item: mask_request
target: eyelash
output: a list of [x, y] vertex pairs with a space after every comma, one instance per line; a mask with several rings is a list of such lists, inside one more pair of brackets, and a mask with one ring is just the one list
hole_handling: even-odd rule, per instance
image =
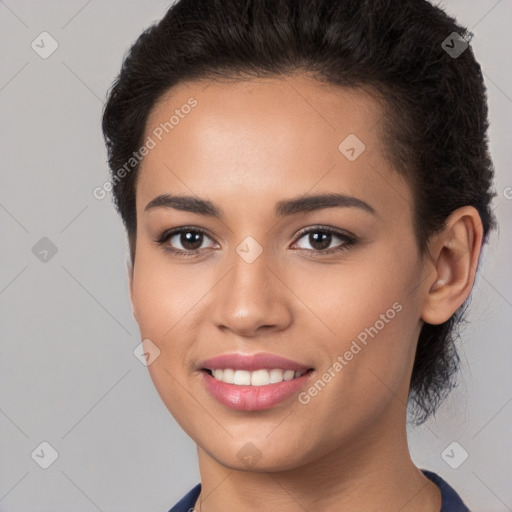
[[[314, 226], [303, 230], [299, 232], [294, 242], [295, 243], [308, 234], [312, 232], [328, 233], [343, 240], [345, 242], [334, 248], [325, 250], [301, 249], [300, 250], [321, 255], [340, 253], [352, 247], [356, 242], [356, 238], [333, 228], [321, 226]], [[186, 251], [176, 249], [164, 244], [175, 235], [189, 232], [202, 234], [210, 238], [206, 230], [198, 227], [189, 226], [191, 227], [183, 226], [185, 227], [175, 228], [163, 232], [155, 241], [159, 245], [166, 251], [178, 257], [193, 257], [200, 253], [203, 249], [199, 249]]]

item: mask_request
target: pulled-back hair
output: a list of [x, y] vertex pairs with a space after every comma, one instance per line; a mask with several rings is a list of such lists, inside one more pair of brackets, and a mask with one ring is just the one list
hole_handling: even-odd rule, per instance
[[[488, 151], [487, 131], [488, 125], [486, 92], [481, 70], [469, 45], [460, 55], [447, 51], [456, 44], [466, 46], [472, 34], [439, 8], [423, 0], [180, 0], [168, 10], [163, 19], [143, 32], [126, 55], [121, 70], [110, 91], [103, 115], [103, 130], [106, 143], [115, 205], [122, 218], [128, 234], [132, 264], [135, 258], [137, 164], [120, 180], [118, 172], [143, 144], [148, 115], [162, 95], [178, 83], [195, 80], [238, 79], [306, 73], [319, 81], [345, 87], [365, 89], [378, 99], [385, 114], [380, 129], [387, 157], [395, 170], [407, 179], [414, 196], [414, 228], [419, 251], [425, 256], [430, 236], [442, 230], [449, 215], [460, 206], [471, 205], [478, 209], [483, 225], [485, 243], [496, 224], [491, 208], [493, 167]], [[421, 330], [411, 379], [410, 400], [416, 423], [420, 423], [433, 413], [455, 383], [454, 377], [459, 361], [454, 343], [467, 305], [467, 300], [449, 320], [439, 325], [424, 324]]]

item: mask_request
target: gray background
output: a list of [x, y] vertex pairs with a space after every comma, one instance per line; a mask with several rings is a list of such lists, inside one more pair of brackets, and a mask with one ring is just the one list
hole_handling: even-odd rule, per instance
[[[97, 201], [91, 191], [109, 179], [100, 125], [100, 116], [107, 89], [119, 70], [122, 56], [142, 30], [165, 14], [169, 1], [63, 1], [9, 0], [0, 3], [0, 41], [3, 49], [0, 76], [0, 144], [2, 186], [0, 190], [1, 249], [0, 284], [1, 345], [0, 362], [0, 511], [165, 511], [199, 480], [194, 443], [183, 433], [161, 402], [146, 369], [132, 353], [140, 341], [129, 301], [126, 267], [128, 252], [122, 225], [108, 198]], [[483, 68], [489, 96], [491, 150], [497, 174], [495, 208], [501, 230], [493, 235], [475, 288], [469, 326], [464, 330], [461, 383], [433, 421], [409, 432], [414, 462], [447, 478], [475, 511], [487, 512], [512, 510], [512, 441], [510, 430], [512, 417], [511, 326], [512, 310], [511, 273], [512, 189], [510, 124], [512, 116], [511, 50], [512, 1], [452, 0], [440, 4], [474, 32], [472, 46]], [[30, 46], [43, 30], [49, 32], [60, 46], [48, 59], [42, 59]], [[470, 456], [455, 470], [440, 456], [453, 441], [457, 443], [450, 459], [461, 462], [462, 447]], [[48, 470], [36, 464], [51, 454], [39, 444], [46, 440], [59, 454]], [[58, 252], [46, 254], [31, 250], [44, 236], [51, 240]]]

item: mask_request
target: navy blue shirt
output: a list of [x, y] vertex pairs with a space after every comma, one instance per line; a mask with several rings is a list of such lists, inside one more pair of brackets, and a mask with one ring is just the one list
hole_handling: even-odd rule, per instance
[[[442, 503], [440, 512], [470, 512], [454, 489], [438, 475], [432, 472], [426, 470], [422, 470], [423, 474], [438, 486], [440, 490], [442, 499]], [[194, 488], [189, 491], [180, 501], [169, 510], [169, 512], [191, 512], [200, 493], [201, 489], [201, 484], [197, 484]]]

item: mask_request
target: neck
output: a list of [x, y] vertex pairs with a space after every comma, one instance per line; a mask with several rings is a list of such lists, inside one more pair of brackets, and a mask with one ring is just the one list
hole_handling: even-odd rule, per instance
[[398, 424], [396, 420], [396, 410], [388, 414], [389, 419], [394, 417], [396, 421], [389, 421], [385, 418], [353, 436], [351, 440], [344, 440], [343, 445], [299, 467], [284, 471], [244, 471], [229, 468], [219, 463], [198, 446], [198, 453], [202, 490], [194, 508], [203, 512], [218, 512], [228, 510], [236, 510], [242, 512], [276, 510], [283, 512], [295, 512], [299, 510], [313, 510], [363, 512], [439, 512], [441, 505], [440, 490], [419, 471], [412, 461], [408, 450], [405, 423], [405, 412], [399, 400], [395, 400], [402, 421]]

